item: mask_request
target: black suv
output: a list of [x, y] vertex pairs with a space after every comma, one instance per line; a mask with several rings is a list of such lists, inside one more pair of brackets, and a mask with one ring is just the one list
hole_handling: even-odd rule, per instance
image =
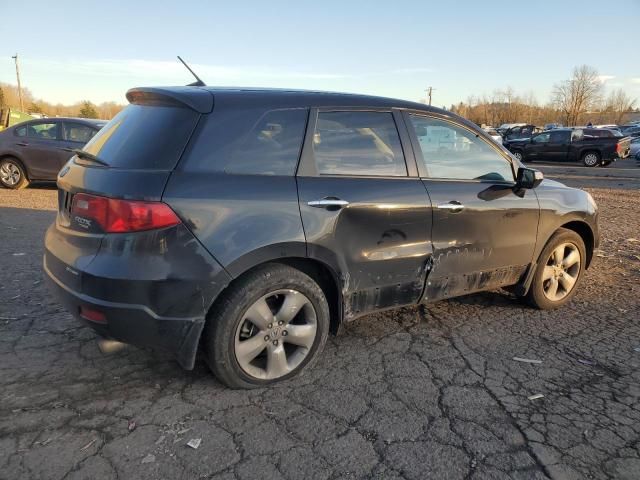
[[192, 369], [199, 349], [218, 378], [231, 387], [255, 387], [294, 376], [319, 356], [329, 332], [337, 332], [342, 323], [371, 312], [443, 299], [504, 286], [541, 308], [558, 307], [571, 299], [599, 241], [595, 205], [589, 194], [549, 180], [522, 165], [473, 124], [449, 112], [406, 101], [356, 95], [298, 91], [179, 87], [132, 89], [126, 95], [131, 104], [99, 132], [59, 173], [59, 209], [56, 222], [46, 231], [44, 269], [66, 307], [103, 336], [138, 345], [171, 351], [184, 368]]
[[48, 181], [55, 180], [62, 166], [74, 155], [73, 151], [83, 147], [107, 122], [103, 120], [98, 120], [74, 118], [46, 118], [18, 124], [0, 132], [0, 184], [6, 188], [15, 189], [25, 188], [30, 182], [42, 180]]

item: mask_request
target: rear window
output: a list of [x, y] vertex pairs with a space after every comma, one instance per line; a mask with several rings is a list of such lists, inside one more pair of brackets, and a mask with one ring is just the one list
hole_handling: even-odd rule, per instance
[[193, 138], [184, 162], [186, 170], [200, 172], [218, 172], [232, 174], [272, 175], [294, 175], [299, 157], [307, 122], [308, 110], [303, 108], [293, 109], [239, 108], [228, 109], [219, 109], [208, 115], [206, 120]]
[[192, 133], [199, 118], [199, 114], [191, 109], [178, 107], [134, 105], [129, 105], [100, 130], [83, 149], [99, 158], [114, 168], [133, 169], [170, 170], [174, 168]]

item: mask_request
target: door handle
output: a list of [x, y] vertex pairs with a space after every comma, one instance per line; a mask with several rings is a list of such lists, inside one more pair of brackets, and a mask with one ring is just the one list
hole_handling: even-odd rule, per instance
[[437, 208], [440, 209], [444, 210], [448, 210], [452, 213], [456, 213], [460, 212], [464, 209], [464, 205], [457, 201], [450, 201], [449, 203], [441, 204], [437, 205]]
[[341, 208], [349, 205], [350, 202], [336, 198], [322, 198], [324, 199], [309, 201], [307, 204], [312, 207], [323, 208]]
[[16, 144], [16, 145], [21, 146], [27, 146], [30, 144], [23, 142], [19, 142], [17, 143]]
[[72, 153], [74, 152], [74, 149], [70, 148], [62, 147], [59, 149], [61, 150]]

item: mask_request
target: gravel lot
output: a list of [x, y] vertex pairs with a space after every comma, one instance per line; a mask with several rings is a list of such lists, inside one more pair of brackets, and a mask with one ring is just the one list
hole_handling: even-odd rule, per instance
[[[98, 350], [93, 332], [74, 321], [47, 292], [41, 277], [42, 234], [54, 217], [56, 191], [50, 186], [15, 192], [0, 189], [0, 447], [0, 479], [260, 478], [313, 479], [345, 478], [470, 479], [534, 478], [582, 479], [589, 478], [639, 479], [640, 473], [640, 171], [631, 160], [610, 169], [542, 167], [546, 174], [571, 184], [586, 186], [601, 207], [602, 246], [575, 301], [565, 309], [545, 313], [526, 307], [504, 292], [493, 292], [362, 318], [348, 325], [343, 335], [331, 339], [317, 366], [301, 378], [265, 390], [231, 391], [219, 385], [200, 360], [193, 372], [185, 372], [165, 356], [130, 347], [116, 354], [104, 355]], [[513, 356], [542, 360], [541, 365], [513, 361]], [[187, 441], [201, 437], [199, 449], [188, 448]], [[533, 394], [544, 394], [540, 400], [527, 400]]]

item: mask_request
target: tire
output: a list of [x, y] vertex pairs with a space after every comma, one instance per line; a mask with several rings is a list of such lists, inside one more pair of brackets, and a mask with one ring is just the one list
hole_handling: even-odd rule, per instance
[[517, 150], [512, 152], [514, 157], [519, 161], [522, 162], [524, 162], [523, 157], [523, 153], [520, 151]]
[[[312, 365], [325, 346], [330, 324], [329, 308], [324, 292], [312, 278], [296, 269], [282, 264], [270, 263], [259, 267], [236, 280], [223, 295], [209, 314], [203, 335], [203, 347], [208, 365], [218, 379], [228, 387], [248, 389], [262, 387], [294, 377]], [[287, 319], [297, 307], [299, 312]], [[299, 334], [293, 335], [294, 328]], [[280, 308], [287, 305], [292, 308]]]
[[582, 156], [582, 162], [584, 166], [589, 167], [593, 167], [597, 166], [600, 162], [601, 157], [599, 153], [594, 151], [586, 151]]
[[27, 187], [30, 184], [25, 171], [20, 161], [12, 157], [7, 157], [0, 160], [0, 183], [3, 187], [11, 189], [22, 189]]
[[[560, 228], [553, 234], [540, 254], [533, 281], [527, 295], [526, 299], [532, 306], [544, 310], [557, 308], [569, 302], [573, 297], [578, 289], [584, 273], [586, 260], [586, 251], [584, 242], [578, 234], [571, 230]], [[576, 260], [575, 253], [579, 254], [578, 263], [570, 263]], [[564, 247], [561, 254], [557, 256], [556, 251]], [[560, 262], [557, 257], [562, 257]], [[555, 281], [555, 293], [553, 287]], [[571, 284], [570, 288], [566, 287]]]
[[602, 167], [606, 167], [610, 165], [613, 162], [610, 160], [605, 160], [607, 161], [603, 161], [601, 165]]

